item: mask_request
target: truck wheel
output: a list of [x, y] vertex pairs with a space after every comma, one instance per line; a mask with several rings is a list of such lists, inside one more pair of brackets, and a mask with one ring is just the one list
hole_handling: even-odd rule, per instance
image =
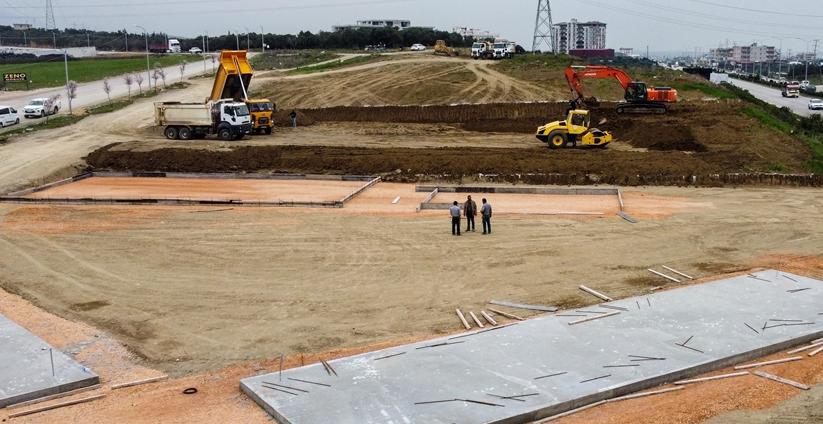
[[564, 133], [558, 132], [554, 132], [549, 135], [548, 140], [549, 147], [553, 149], [558, 149], [564, 147], [568, 141]]
[[222, 140], [226, 141], [230, 141], [233, 139], [233, 135], [231, 129], [229, 128], [223, 128], [218, 130], [218, 137]]
[[176, 140], [178, 137], [178, 131], [176, 127], [167, 127], [164, 132], [166, 138], [172, 140]]
[[178, 137], [182, 140], [189, 140], [192, 138], [192, 134], [191, 130], [187, 127], [181, 127], [178, 132]]

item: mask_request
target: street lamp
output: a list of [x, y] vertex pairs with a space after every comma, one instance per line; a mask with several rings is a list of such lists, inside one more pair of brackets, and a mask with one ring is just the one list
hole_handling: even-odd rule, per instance
[[247, 52], [250, 48], [250, 30], [247, 28], [245, 28], [247, 37]]
[[147, 30], [143, 27], [138, 25], [136, 27], [143, 30], [145, 37], [146, 56], [147, 74], [147, 81], [149, 90], [151, 90], [151, 78], [150, 65], [149, 52], [148, 35]]
[[239, 37], [238, 33], [235, 33], [236, 41], [236, 50], [239, 50]]

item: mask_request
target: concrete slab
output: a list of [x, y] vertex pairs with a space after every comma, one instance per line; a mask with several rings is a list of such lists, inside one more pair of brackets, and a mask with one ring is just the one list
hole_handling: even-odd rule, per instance
[[[0, 314], [0, 408], [13, 404], [99, 384], [98, 376], [58, 350], [53, 348], [41, 339]], [[52, 358], [53, 357], [54, 371], [52, 374]]]
[[[823, 336], [823, 281], [773, 270], [608, 303], [625, 309], [620, 314], [570, 325], [580, 317], [545, 316], [503, 327], [427, 341], [330, 361], [337, 375], [328, 373], [320, 363], [287, 371], [245, 378], [240, 388], [280, 422], [289, 424], [336, 423], [524, 423], [625, 394], [750, 360]], [[531, 395], [514, 400], [492, 396]], [[591, 308], [604, 314], [615, 310]]]

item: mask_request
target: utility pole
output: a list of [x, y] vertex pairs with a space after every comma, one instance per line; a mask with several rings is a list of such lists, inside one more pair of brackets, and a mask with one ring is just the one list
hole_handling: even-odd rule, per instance
[[150, 64], [149, 53], [148, 34], [147, 30], [141, 26], [135, 26], [138, 28], [142, 29], [144, 33], [145, 37], [146, 56], [147, 76], [148, 89], [151, 90], [151, 79]]
[[206, 43], [205, 52], [208, 53], [209, 51], [209, 40], [208, 31], [206, 31], [205, 35]]
[[56, 23], [54, 15], [53, 5], [52, 0], [46, 0], [45, 5], [45, 29], [47, 30], [52, 29], [56, 29]]
[[206, 42], [205, 35], [201, 37], [202, 39], [203, 51], [201, 56], [202, 56], [203, 63], [204, 67], [204, 75], [207, 71], [206, 56]]
[[124, 30], [125, 34], [125, 51], [127, 52], [129, 51], [128, 40], [128, 31], [126, 30]]
[[70, 116], [73, 113], [72, 110], [71, 94], [69, 91], [69, 76], [68, 69], [67, 52], [64, 48], [64, 64], [65, 72], [66, 86], [67, 95], [69, 106], [69, 112]]
[[89, 31], [86, 31], [87, 41], [87, 47], [91, 47], [90, 40], [90, 36], [88, 32]]
[[262, 25], [261, 28], [261, 52], [264, 53], [266, 48], [265, 44], [264, 31]]
[[555, 39], [551, 11], [550, 0], [538, 0], [533, 39], [532, 52], [536, 52], [544, 45], [553, 53], [557, 53], [557, 40]]
[[236, 32], [235, 34], [236, 40], [236, 50], [239, 50], [239, 36]]
[[56, 49], [56, 34], [53, 30], [52, 32], [53, 38], [53, 48]]

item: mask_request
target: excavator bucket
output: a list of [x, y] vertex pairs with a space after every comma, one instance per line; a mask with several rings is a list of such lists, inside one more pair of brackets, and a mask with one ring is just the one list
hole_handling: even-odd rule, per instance
[[246, 100], [249, 84], [253, 75], [253, 70], [247, 59], [247, 51], [222, 51], [219, 58], [219, 67], [216, 74], [213, 88], [211, 93], [210, 100], [215, 101], [222, 99], [232, 99], [236, 101]]

